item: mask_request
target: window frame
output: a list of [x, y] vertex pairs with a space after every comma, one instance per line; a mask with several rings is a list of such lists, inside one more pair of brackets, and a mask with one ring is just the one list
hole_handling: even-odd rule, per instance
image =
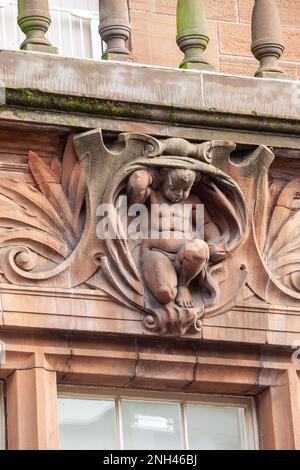
[[[98, 30], [99, 24], [99, 6], [97, 10], [86, 8], [69, 8], [62, 6], [55, 6], [50, 4], [49, 9], [51, 17], [51, 24], [46, 33], [46, 37], [54, 46], [58, 47], [58, 55], [62, 57], [82, 60], [101, 61], [101, 57], [105, 51], [107, 47], [105, 42], [101, 40]], [[13, 33], [14, 35], [14, 45], [7, 45], [5, 30], [6, 32], [5, 13], [4, 8], [8, 7], [12, 7], [12, 15], [10, 19], [16, 19], [18, 14], [18, 0], [8, 0], [7, 4], [0, 6], [0, 21], [3, 31], [3, 41], [2, 50], [9, 50], [18, 51], [21, 44], [26, 37], [19, 27], [16, 21], [15, 22]], [[81, 54], [74, 54], [74, 48], [75, 44], [73, 38], [74, 32], [73, 27], [74, 17], [79, 18], [80, 30], [80, 42]], [[83, 34], [83, 20], [87, 18], [90, 22], [89, 33], [89, 38], [91, 45], [91, 53], [89, 57], [87, 55], [87, 50], [85, 46], [85, 40]], [[71, 54], [67, 54], [63, 53], [64, 34], [70, 35]], [[57, 29], [58, 41], [54, 39], [54, 14], [57, 15], [58, 31]], [[68, 14], [68, 25], [63, 32], [63, 24], [61, 18], [62, 13]]]
[[259, 449], [258, 429], [255, 401], [253, 397], [233, 396], [229, 396], [213, 394], [208, 395], [202, 394], [162, 391], [147, 391], [135, 390], [115, 389], [111, 388], [107, 389], [91, 387], [69, 386], [58, 386], [58, 398], [76, 398], [114, 400], [115, 404], [116, 447], [120, 450], [124, 450], [121, 406], [121, 401], [125, 399], [143, 401], [156, 401], [162, 403], [174, 403], [179, 405], [180, 409], [180, 420], [182, 428], [182, 450], [189, 450], [188, 445], [188, 435], [186, 409], [186, 405], [201, 405], [217, 407], [240, 408], [244, 409], [244, 419], [241, 427], [243, 428], [243, 450], [255, 450]]

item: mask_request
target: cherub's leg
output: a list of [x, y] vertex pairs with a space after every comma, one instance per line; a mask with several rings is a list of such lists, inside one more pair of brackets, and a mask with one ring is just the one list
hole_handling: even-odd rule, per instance
[[175, 300], [178, 305], [182, 307], [191, 307], [195, 306], [195, 300], [192, 298], [188, 287], [190, 283], [203, 269], [207, 263], [209, 258], [209, 248], [207, 243], [202, 240], [192, 240], [185, 243], [180, 249], [177, 255], [175, 262], [176, 269], [178, 273], [178, 283], [176, 299]]
[[145, 250], [142, 255], [142, 265], [144, 278], [149, 289], [156, 299], [162, 304], [167, 304], [173, 300], [174, 300], [177, 292], [177, 276], [176, 271], [172, 263], [167, 256], [160, 252], [153, 250]]

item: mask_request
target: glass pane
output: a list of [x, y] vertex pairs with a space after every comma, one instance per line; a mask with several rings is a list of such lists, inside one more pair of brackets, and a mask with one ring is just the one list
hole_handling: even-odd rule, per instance
[[244, 410], [241, 408], [228, 408], [216, 406], [215, 407], [202, 405], [186, 405], [189, 448], [195, 450], [202, 449], [209, 450], [214, 449], [218, 450], [227, 449], [244, 449]]
[[99, 0], [49, 0], [49, 7], [52, 8], [62, 8], [72, 10], [79, 9], [83, 10], [98, 11], [99, 5]]
[[[91, 58], [95, 57], [100, 58], [101, 54], [96, 55], [95, 49], [101, 48], [101, 42], [98, 30], [99, 18], [99, 4], [98, 0], [50, 0], [49, 5], [52, 22], [46, 36], [50, 41], [54, 45], [59, 48], [59, 54], [67, 57], [86, 58]], [[97, 30], [95, 35], [93, 28], [95, 19], [97, 22]]]
[[114, 400], [103, 400], [64, 397], [58, 398], [58, 408], [60, 428], [60, 449], [65, 450], [101, 450], [116, 449], [115, 426], [115, 419]]
[[123, 429], [124, 449], [136, 450], [139, 449], [158, 449], [162, 450], [175, 449], [181, 449], [180, 411], [180, 404], [172, 403], [165, 403], [145, 401], [126, 400], [122, 400], [121, 404]]

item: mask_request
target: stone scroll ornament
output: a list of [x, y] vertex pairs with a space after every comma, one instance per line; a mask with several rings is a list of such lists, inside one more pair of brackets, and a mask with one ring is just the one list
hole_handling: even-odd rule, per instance
[[[141, 313], [145, 329], [158, 334], [182, 335], [191, 334], [201, 335], [203, 316], [221, 314], [234, 306], [245, 283], [258, 295], [263, 296], [255, 272], [272, 279], [272, 288], [290, 297], [299, 295], [299, 267], [297, 261], [285, 268], [279, 263], [273, 264], [274, 255], [277, 261], [279, 246], [270, 242], [270, 223], [265, 221], [274, 218], [274, 230], [278, 229], [278, 217], [288, 224], [296, 224], [293, 213], [282, 215], [279, 195], [278, 209], [270, 215], [265, 197], [268, 192], [268, 168], [274, 156], [264, 145], [238, 163], [229, 158], [236, 145], [230, 142], [218, 141], [192, 144], [182, 139], [169, 139], [162, 141], [143, 134], [121, 134], [113, 145], [105, 146], [100, 129], [69, 137], [62, 160], [53, 159], [50, 165], [31, 151], [28, 162], [34, 185], [16, 179], [0, 178], [0, 258], [2, 282], [23, 286], [45, 286], [53, 288], [94, 288], [104, 293], [113, 301]], [[127, 197], [129, 211], [137, 203], [145, 205], [150, 216], [156, 203], [163, 203], [168, 216], [175, 202], [177, 207], [204, 205], [203, 219], [204, 237], [186, 240], [132, 239], [128, 236], [120, 210], [120, 200]], [[108, 204], [110, 217], [114, 222], [115, 236], [101, 239], [97, 230], [103, 219], [98, 207]], [[291, 199], [297, 183], [293, 182], [285, 190]]]

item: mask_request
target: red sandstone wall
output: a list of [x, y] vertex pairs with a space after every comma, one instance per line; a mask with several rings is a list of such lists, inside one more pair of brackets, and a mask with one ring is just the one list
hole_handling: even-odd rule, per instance
[[[254, 0], [204, 0], [210, 33], [210, 42], [206, 55], [217, 71], [228, 73], [253, 76], [258, 64], [251, 54], [251, 29], [250, 20]], [[177, 67], [181, 60], [182, 55], [176, 44], [176, 0], [129, 0], [131, 20], [133, 29], [132, 40], [133, 52], [140, 63]], [[282, 65], [289, 77], [295, 79], [300, 76], [300, 0], [276, 0], [280, 11], [286, 49], [284, 55]]]

